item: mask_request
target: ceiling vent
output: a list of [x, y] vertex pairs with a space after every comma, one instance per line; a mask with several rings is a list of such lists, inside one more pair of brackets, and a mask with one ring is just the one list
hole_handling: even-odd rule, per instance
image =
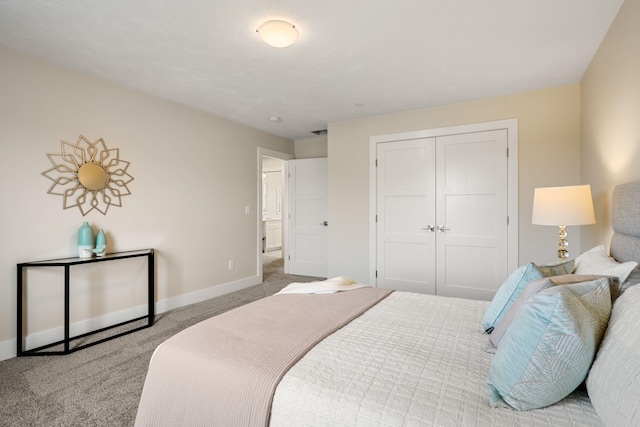
[[323, 130], [318, 130], [312, 131], [310, 132], [319, 136], [326, 135], [327, 133], [327, 129], [321, 129]]

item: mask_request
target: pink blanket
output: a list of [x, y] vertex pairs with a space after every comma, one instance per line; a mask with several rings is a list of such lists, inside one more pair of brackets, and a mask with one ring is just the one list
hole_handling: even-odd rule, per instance
[[249, 304], [199, 323], [179, 333], [162, 344], [154, 355], [148, 371], [136, 419], [135, 426], [263, 426], [268, 425], [273, 394], [281, 378], [307, 351], [324, 338], [349, 322], [386, 297], [391, 291], [369, 287], [346, 292], [316, 295], [296, 294], [275, 295]]

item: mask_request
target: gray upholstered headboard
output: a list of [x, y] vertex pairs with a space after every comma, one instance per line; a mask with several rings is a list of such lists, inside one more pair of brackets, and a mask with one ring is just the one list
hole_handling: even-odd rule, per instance
[[610, 248], [610, 255], [620, 262], [633, 261], [640, 262], [640, 180], [628, 183], [619, 185], [615, 187], [612, 198], [612, 205], [611, 218], [614, 235], [612, 236]]

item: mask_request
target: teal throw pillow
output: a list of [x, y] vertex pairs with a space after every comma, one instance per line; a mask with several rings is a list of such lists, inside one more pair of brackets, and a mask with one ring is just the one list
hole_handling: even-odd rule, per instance
[[500, 320], [505, 314], [518, 295], [528, 283], [534, 280], [542, 279], [543, 275], [533, 262], [519, 268], [510, 275], [500, 287], [496, 293], [482, 321], [482, 330], [487, 333], [491, 333]]
[[610, 286], [607, 277], [593, 281], [564, 286], [555, 286], [535, 294], [518, 312], [511, 325], [504, 335], [494, 356], [487, 381], [491, 406], [497, 406], [501, 401], [518, 410], [531, 410], [551, 405], [563, 399], [580, 385], [586, 377], [607, 325], [611, 310]]

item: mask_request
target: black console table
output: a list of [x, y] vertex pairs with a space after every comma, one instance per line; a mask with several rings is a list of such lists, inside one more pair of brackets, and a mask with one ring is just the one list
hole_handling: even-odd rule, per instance
[[[17, 264], [17, 356], [36, 355], [63, 355], [116, 338], [152, 326], [154, 321], [154, 274], [155, 270], [154, 263], [154, 249], [139, 250], [113, 253], [100, 257], [82, 259], [77, 257], [29, 262]], [[73, 337], [69, 334], [70, 324], [70, 266], [120, 260], [136, 257], [147, 257], [148, 273], [148, 314], [143, 316]], [[23, 269], [34, 267], [64, 267], [64, 340], [56, 342], [28, 350], [23, 350]], [[146, 325], [115, 334], [89, 343], [70, 348], [71, 341], [145, 319], [147, 318]], [[47, 349], [62, 344], [64, 349], [59, 351], [47, 351]]]

